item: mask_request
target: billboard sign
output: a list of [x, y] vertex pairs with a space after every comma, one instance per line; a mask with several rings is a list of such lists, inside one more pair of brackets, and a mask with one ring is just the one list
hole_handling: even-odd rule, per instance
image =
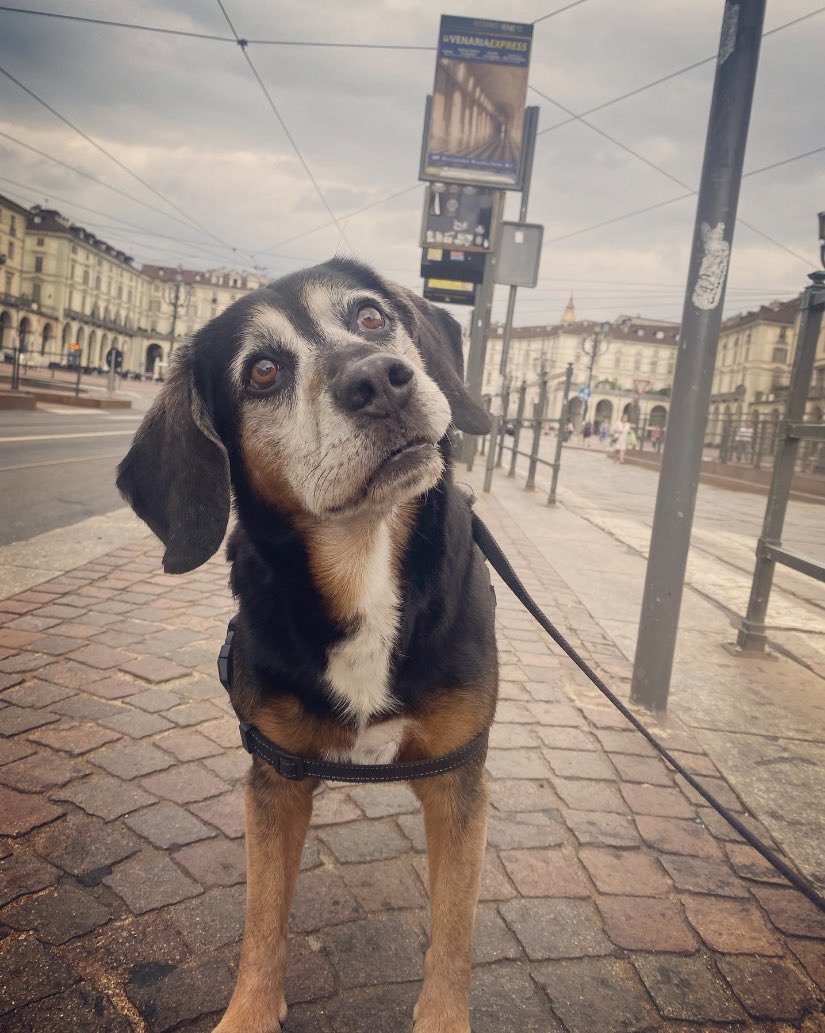
[[435, 182], [428, 185], [425, 195], [425, 204], [420, 243], [422, 247], [442, 246], [472, 252], [489, 252], [491, 248], [491, 230], [495, 192], [489, 188], [440, 182]]
[[425, 299], [444, 304], [475, 305], [476, 288], [474, 283], [440, 279], [427, 279], [424, 284], [423, 295]]
[[424, 144], [422, 177], [514, 189], [520, 186], [524, 114], [533, 30], [533, 25], [444, 15], [441, 19], [432, 106]]
[[426, 248], [422, 253], [422, 258], [420, 271], [423, 279], [437, 279], [458, 280], [475, 283], [481, 283], [483, 279], [486, 260], [486, 255], [462, 251], [450, 251], [434, 248]]

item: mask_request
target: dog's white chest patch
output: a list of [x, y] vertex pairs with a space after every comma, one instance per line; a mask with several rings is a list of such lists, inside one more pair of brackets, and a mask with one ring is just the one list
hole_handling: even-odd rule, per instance
[[396, 759], [409, 723], [407, 719], [398, 717], [371, 726], [359, 732], [350, 749], [330, 751], [325, 755], [327, 760], [343, 763], [378, 764], [392, 763]]
[[399, 599], [393, 576], [390, 534], [386, 523], [382, 523], [361, 567], [357, 596], [357, 610], [360, 620], [358, 628], [328, 652], [325, 677], [332, 694], [346, 715], [363, 727], [373, 715], [387, 709], [390, 701], [389, 690], [390, 658], [398, 627], [399, 613]]

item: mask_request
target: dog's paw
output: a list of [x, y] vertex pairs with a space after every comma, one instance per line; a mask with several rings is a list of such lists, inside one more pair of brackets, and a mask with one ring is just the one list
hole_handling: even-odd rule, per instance
[[270, 1007], [264, 1008], [247, 1005], [237, 1005], [231, 1004], [221, 1021], [212, 1033], [282, 1033], [282, 1024], [286, 1021], [287, 1011], [287, 1004], [282, 1000], [278, 1006], [274, 1008]]
[[468, 1014], [465, 1009], [459, 1008], [455, 1010], [427, 1008], [420, 1000], [413, 1011], [413, 1033], [472, 1033]]

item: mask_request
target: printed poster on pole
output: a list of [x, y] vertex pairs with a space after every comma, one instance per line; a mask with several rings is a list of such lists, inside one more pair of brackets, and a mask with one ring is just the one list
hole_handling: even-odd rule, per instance
[[433, 99], [424, 145], [421, 178], [446, 180], [511, 189], [520, 189], [525, 105], [533, 30], [533, 25], [443, 15], [441, 19]]

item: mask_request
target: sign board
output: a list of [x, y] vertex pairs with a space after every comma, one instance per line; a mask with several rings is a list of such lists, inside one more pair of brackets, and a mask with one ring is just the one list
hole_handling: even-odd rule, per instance
[[439, 279], [425, 280], [423, 293], [424, 299], [444, 304], [475, 305], [476, 289], [475, 284], [467, 282]]
[[444, 15], [441, 19], [432, 106], [424, 143], [421, 174], [423, 179], [440, 179], [511, 189], [520, 189], [524, 114], [533, 31], [533, 25]]
[[537, 283], [543, 236], [543, 226], [536, 224], [502, 222], [501, 229], [499, 251], [495, 277], [496, 283], [514, 286], [535, 287]]
[[585, 386], [581, 386], [578, 391], [578, 397], [583, 401], [588, 401], [592, 394], [592, 390]]
[[644, 394], [650, 385], [650, 380], [640, 379], [633, 379], [635, 393], [640, 396]]
[[489, 252], [491, 248], [491, 228], [495, 195], [492, 189], [475, 186], [435, 182], [427, 186], [420, 244], [424, 246], [442, 245], [471, 252]]
[[459, 280], [476, 284], [482, 282], [485, 268], [486, 255], [462, 251], [444, 250], [436, 248], [425, 248], [422, 253], [421, 270], [421, 276], [425, 279], [436, 279]]

